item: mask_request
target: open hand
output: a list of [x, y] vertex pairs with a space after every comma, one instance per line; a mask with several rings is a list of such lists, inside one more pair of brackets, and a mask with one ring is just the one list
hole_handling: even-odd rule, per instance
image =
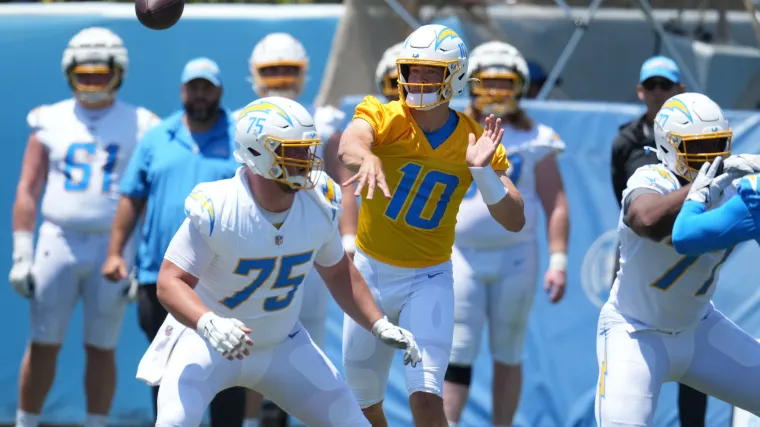
[[505, 131], [501, 127], [501, 119], [495, 119], [493, 115], [489, 115], [485, 120], [484, 132], [476, 142], [475, 134], [469, 133], [469, 143], [466, 153], [466, 161], [469, 167], [484, 167], [489, 165], [497, 148], [500, 144]]
[[379, 187], [385, 197], [390, 200], [391, 195], [386, 182], [381, 161], [376, 155], [369, 155], [365, 157], [359, 170], [354, 176], [341, 185], [345, 187], [358, 182], [354, 195], [360, 197], [365, 186], [367, 187], [367, 199], [372, 199], [374, 194], [375, 187]]

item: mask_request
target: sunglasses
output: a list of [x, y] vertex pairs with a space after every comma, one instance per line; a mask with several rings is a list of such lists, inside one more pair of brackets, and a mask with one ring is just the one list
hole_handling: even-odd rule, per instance
[[659, 87], [661, 89], [664, 91], [670, 91], [677, 84], [669, 80], [661, 79], [648, 79], [643, 82], [642, 85], [643, 88], [648, 91], [652, 91]]

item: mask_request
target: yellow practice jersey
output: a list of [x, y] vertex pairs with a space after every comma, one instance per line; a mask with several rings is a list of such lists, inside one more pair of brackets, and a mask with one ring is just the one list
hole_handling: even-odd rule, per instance
[[[374, 130], [376, 137], [371, 151], [382, 160], [386, 180], [392, 195], [390, 200], [385, 198], [380, 190], [376, 189], [373, 199], [368, 200], [364, 191], [359, 218], [356, 244], [363, 252], [377, 260], [394, 266], [420, 268], [449, 261], [455, 237], [456, 216], [463, 198], [473, 180], [466, 161], [466, 152], [470, 132], [479, 138], [484, 130], [480, 125], [462, 113], [455, 112], [456, 116], [440, 131], [450, 135], [445, 140], [439, 135], [427, 135], [418, 127], [409, 110], [398, 101], [383, 104], [369, 95], [356, 109], [354, 117], [368, 122]], [[508, 163], [504, 147], [499, 145], [491, 164], [495, 171], [507, 171]]]

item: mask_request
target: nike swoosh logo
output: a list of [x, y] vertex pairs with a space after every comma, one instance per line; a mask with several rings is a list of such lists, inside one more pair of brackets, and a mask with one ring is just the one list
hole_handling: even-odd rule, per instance
[[294, 337], [299, 333], [300, 333], [301, 329], [299, 329], [299, 330], [291, 334], [288, 334], [288, 337], [292, 339]]
[[443, 272], [436, 272], [438, 273], [427, 274], [428, 278], [431, 279], [439, 275], [443, 274]]

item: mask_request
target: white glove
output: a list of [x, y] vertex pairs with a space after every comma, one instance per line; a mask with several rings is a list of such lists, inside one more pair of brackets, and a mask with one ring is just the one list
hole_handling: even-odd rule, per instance
[[13, 233], [13, 265], [9, 274], [9, 282], [18, 294], [26, 298], [32, 297], [34, 292], [34, 280], [32, 275], [33, 255], [33, 232], [23, 231], [17, 231]]
[[229, 360], [236, 358], [242, 359], [242, 356], [250, 354], [249, 349], [253, 346], [253, 342], [242, 329], [246, 326], [239, 320], [230, 318], [223, 318], [210, 311], [201, 316], [197, 324], [196, 332], [209, 342], [213, 348]]
[[697, 176], [692, 183], [686, 199], [704, 204], [713, 203], [710, 199], [710, 184], [720, 167], [723, 159], [720, 156], [715, 158], [713, 162], [705, 162], [702, 166]]
[[736, 178], [749, 174], [760, 173], [760, 156], [757, 155], [741, 154], [728, 157], [724, 162], [724, 166], [725, 172], [738, 174]]
[[412, 334], [408, 331], [404, 329], [394, 325], [387, 320], [387, 316], [375, 321], [371, 331], [373, 335], [386, 345], [396, 348], [405, 350], [404, 359], [404, 364], [407, 365], [411, 363], [412, 367], [416, 367], [417, 363], [421, 360], [421, 354]]

